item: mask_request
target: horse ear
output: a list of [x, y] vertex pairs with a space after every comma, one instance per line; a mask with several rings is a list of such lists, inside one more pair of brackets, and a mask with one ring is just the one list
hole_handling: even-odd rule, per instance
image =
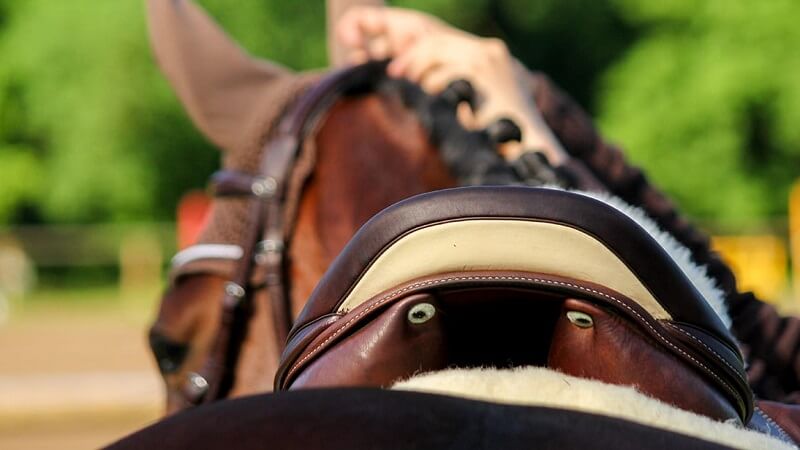
[[263, 92], [279, 78], [291, 76], [291, 72], [285, 68], [273, 63], [253, 58], [242, 49], [202, 10], [190, 0], [148, 0], [147, 10], [151, 42], [157, 61], [195, 124], [214, 144], [227, 150], [240, 148], [243, 137], [242, 124], [247, 123], [263, 97]]

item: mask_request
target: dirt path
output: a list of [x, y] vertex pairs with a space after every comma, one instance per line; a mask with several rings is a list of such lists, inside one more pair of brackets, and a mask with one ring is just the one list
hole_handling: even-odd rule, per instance
[[114, 306], [97, 310], [84, 308], [67, 308], [63, 305], [53, 305], [23, 315], [0, 327], [0, 448], [8, 450], [45, 448], [74, 449], [99, 448], [157, 419], [162, 403], [161, 385], [146, 347], [145, 331], [149, 307], [145, 305], [138, 310]]

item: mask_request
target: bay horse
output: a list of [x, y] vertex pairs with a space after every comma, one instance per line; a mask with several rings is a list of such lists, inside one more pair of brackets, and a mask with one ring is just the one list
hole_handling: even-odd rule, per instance
[[[255, 231], [242, 237], [235, 271], [202, 274], [178, 271], [173, 288], [165, 295], [150, 340], [168, 385], [168, 408], [171, 413], [194, 403], [268, 390], [289, 325], [334, 256], [359, 226], [381, 208], [410, 195], [455, 184], [453, 154], [448, 162], [448, 148], [466, 150], [464, 137], [477, 138], [483, 146], [501, 141], [497, 134], [458, 132], [450, 139], [449, 128], [436, 125], [454, 123], [454, 114], [436, 115], [433, 101], [414, 102], [406, 86], [379, 79], [380, 65], [374, 65], [361, 75], [325, 78], [284, 112], [285, 119], [273, 128], [264, 146], [264, 123], [254, 124], [261, 127], [257, 170], [222, 173], [212, 183], [218, 204], [233, 201], [248, 204], [246, 215], [236, 218]], [[453, 114], [455, 104], [466, 97], [457, 95], [443, 96], [445, 109]], [[403, 182], [393, 182], [382, 175], [387, 161]], [[482, 164], [486, 175], [495, 175], [497, 158], [491, 157]], [[286, 168], [300, 166], [297, 177]], [[337, 154], [327, 152], [337, 147]]]
[[[500, 140], [514, 138], [514, 128], [502, 123], [489, 132], [465, 132], [455, 118], [455, 103], [469, 99], [469, 91], [454, 89], [434, 101], [406, 84], [386, 80], [382, 66], [374, 64], [346, 76], [332, 76], [321, 82], [318, 74], [296, 74], [276, 64], [248, 56], [213, 20], [190, 0], [147, 1], [151, 39], [156, 59], [196, 126], [223, 151], [224, 173], [212, 180], [217, 196], [212, 204], [210, 220], [200, 238], [202, 245], [176, 255], [170, 283], [150, 332], [150, 343], [167, 387], [167, 413], [172, 413], [198, 402], [270, 390], [287, 329], [331, 261], [360, 226], [381, 209], [413, 194], [454, 186], [457, 181], [442, 159], [459, 160], [472, 143], [484, 147]], [[499, 184], [509, 180], [495, 175], [502, 159], [491, 152], [476, 152], [485, 170]], [[432, 141], [439, 142], [444, 151], [440, 153]]]
[[[381, 209], [414, 194], [455, 186], [460, 175], [462, 183], [474, 183], [477, 173], [485, 183], [504, 184], [517, 180], [491, 146], [518, 137], [518, 129], [504, 120], [483, 131], [464, 131], [455, 116], [458, 103], [472, 100], [469, 86], [459, 82], [434, 99], [411, 84], [385, 78], [384, 63], [374, 63], [322, 77], [318, 74], [296, 74], [275, 64], [248, 56], [211, 18], [189, 0], [148, 0], [148, 18], [155, 57], [196, 126], [223, 151], [223, 172], [212, 179], [213, 200], [210, 219], [197, 246], [175, 256], [171, 281], [150, 331], [150, 344], [167, 387], [167, 413], [173, 413], [195, 403], [271, 390], [280, 352], [291, 323], [332, 260], [360, 226]], [[540, 162], [534, 160], [525, 171], [547, 172]], [[471, 152], [476, 146], [490, 151]]]
[[[229, 171], [216, 179], [217, 198], [212, 203], [210, 221], [201, 235], [203, 250], [214, 249], [198, 258], [195, 252], [179, 254], [169, 289], [164, 295], [150, 333], [150, 343], [167, 387], [167, 413], [174, 413], [194, 403], [270, 390], [287, 327], [333, 258], [363, 222], [384, 207], [413, 194], [453, 186], [455, 182], [414, 111], [407, 105], [397, 84], [376, 82], [377, 66], [358, 77], [343, 77], [349, 86], [330, 85], [317, 90], [306, 104], [296, 99], [319, 80], [319, 74], [296, 74], [273, 63], [248, 56], [208, 15], [189, 0], [151, 0], [147, 3], [151, 40], [156, 58], [196, 126], [223, 151], [223, 167]], [[288, 150], [268, 151], [269, 143], [280, 133], [296, 142]], [[274, 202], [251, 195], [255, 185], [263, 195], [266, 190], [281, 188]], [[280, 131], [279, 117], [292, 117], [285, 126], [301, 128]], [[257, 242], [268, 254], [255, 263]], [[275, 177], [281, 178], [280, 186], [259, 183], [266, 180], [275, 184]], [[288, 174], [296, 160], [300, 169]], [[260, 236], [263, 229], [273, 235]]]
[[[224, 165], [239, 172], [227, 172], [214, 180], [215, 192], [222, 197], [216, 199], [213, 217], [225, 219], [227, 206], [253, 204], [228, 217], [228, 222], [238, 222], [251, 231], [237, 247], [236, 264], [196, 264], [193, 270], [176, 269], [173, 286], [165, 296], [150, 339], [168, 386], [168, 411], [176, 411], [191, 402], [269, 390], [275, 364], [289, 324], [331, 260], [360, 225], [381, 208], [413, 194], [454, 185], [459, 158], [476, 138], [485, 148], [501, 139], [488, 133], [453, 133], [453, 105], [469, 96], [456, 95], [443, 103], [446, 114], [437, 114], [432, 101], [409, 106], [409, 94], [395, 84], [363, 80], [330, 92], [337, 94], [362, 94], [334, 102], [340, 96], [326, 97], [327, 88], [320, 89], [318, 99], [284, 112], [287, 117], [301, 118], [276, 127], [257, 113], [266, 103], [291, 104], [291, 95], [281, 91], [299, 92], [297, 77], [271, 63], [256, 61], [244, 54], [209, 18], [187, 1], [150, 1], [151, 27], [157, 57], [198, 127], [226, 152]], [[592, 135], [591, 129], [558, 108], [552, 108], [548, 123], [566, 133], [568, 149], [595, 148], [596, 139], [569, 140], [569, 135]], [[486, 179], [502, 185], [515, 180], [496, 176], [499, 160], [496, 155], [480, 162]], [[296, 159], [301, 169], [298, 176], [287, 177], [287, 169]], [[387, 166], [398, 175], [399, 183], [381, 174]], [[519, 168], [522, 172], [536, 166], [536, 160]], [[263, 200], [254, 202], [241, 196], [254, 194]], [[272, 144], [263, 145], [269, 129]], [[441, 144], [438, 152], [428, 138]], [[590, 133], [570, 133], [585, 127]], [[340, 148], [335, 156], [325, 148]], [[222, 307], [219, 292], [226, 292]], [[657, 211], [655, 217], [673, 215]], [[466, 165], [474, 173], [474, 161]], [[210, 364], [203, 361], [211, 354]]]
[[[227, 170], [212, 177], [212, 188], [218, 202], [235, 201], [252, 202], [235, 273], [228, 277], [218, 271], [180, 275], [163, 297], [157, 318], [150, 332], [151, 345], [167, 385], [167, 409], [170, 414], [191, 404], [270, 390], [282, 347], [292, 321], [329, 265], [360, 226], [381, 209], [414, 194], [455, 186], [460, 172], [456, 162], [463, 161], [474, 147], [489, 147], [518, 136], [518, 130], [505, 120], [488, 131], [469, 132], [460, 127], [455, 113], [459, 103], [471, 100], [470, 85], [457, 82], [437, 97], [430, 97], [409, 83], [385, 78], [385, 62], [373, 62], [323, 77], [288, 110], [262, 150], [262, 173], [252, 174]], [[499, 167], [503, 167], [501, 156], [490, 151], [474, 151], [485, 160], [483, 166], [490, 182], [502, 184], [512, 181]], [[267, 188], [277, 195], [263, 196]], [[314, 145], [302, 144], [307, 137]]]

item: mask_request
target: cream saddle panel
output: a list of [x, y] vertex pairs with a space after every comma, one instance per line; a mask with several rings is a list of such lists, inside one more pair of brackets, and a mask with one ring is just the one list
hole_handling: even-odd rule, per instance
[[609, 249], [594, 237], [570, 227], [551, 223], [508, 219], [478, 219], [437, 224], [414, 231], [396, 241], [375, 260], [362, 276], [339, 307], [338, 312], [349, 311], [376, 295], [409, 280], [436, 273], [488, 270], [514, 270], [549, 274], [596, 283], [614, 290], [636, 301], [656, 319], [672, 318], [628, 267]]

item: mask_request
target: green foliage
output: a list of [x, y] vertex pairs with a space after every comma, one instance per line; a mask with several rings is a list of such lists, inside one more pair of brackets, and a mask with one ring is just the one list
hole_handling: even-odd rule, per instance
[[[152, 218], [153, 212], [164, 214], [157, 206], [155, 193], [160, 168], [150, 163], [156, 154], [174, 152], [157, 134], [158, 128], [138, 126], [149, 121], [163, 126], [187, 129], [190, 125], [183, 117], [174, 113], [174, 100], [154, 67], [145, 36], [142, 2], [134, 1], [102, 2], [83, 0], [64, 2], [34, 0], [7, 4], [9, 15], [0, 40], [0, 110], [1, 166], [10, 171], [11, 164], [28, 168], [14, 177], [0, 179], [5, 200], [0, 206], [0, 218], [20, 219], [19, 205], [36, 198], [32, 220], [65, 221], [91, 221]], [[212, 154], [208, 146], [196, 137], [187, 146], [186, 151]], [[27, 158], [21, 159], [19, 147], [26, 149]], [[174, 159], [169, 162], [176, 167], [179, 162]]]
[[507, 43], [512, 53], [528, 67], [547, 73], [581, 103], [589, 108], [593, 107], [595, 81], [615, 59], [619, 57], [634, 39], [636, 30], [623, 20], [617, 8], [608, 0], [439, 0], [402, 0], [391, 3], [398, 5], [426, 11], [444, 19], [454, 25], [480, 35], [499, 37]]
[[37, 184], [42, 177], [42, 168], [40, 163], [36, 158], [30, 148], [23, 147], [1, 146], [0, 152], [3, 156], [0, 162], [0, 178], [5, 186], [3, 194], [0, 198], [0, 223], [8, 221], [11, 212], [23, 208], [36, 202], [39, 190]]
[[324, 67], [327, 60], [325, 42], [325, 0], [288, 1], [266, 0], [237, 0], [234, 8], [230, 0], [198, 0], [197, 3], [203, 6], [223, 27], [227, 31], [251, 53], [270, 59], [297, 70]]
[[[536, 0], [398, 0], [395, 4], [427, 10], [458, 26], [477, 33], [501, 37], [527, 66], [545, 71], [584, 105], [598, 105], [603, 129], [630, 152], [633, 157], [692, 214], [729, 219], [784, 213], [786, 189], [800, 166], [800, 82], [794, 49], [800, 42], [800, 29], [793, 22], [800, 9], [793, 0], [758, 2], [711, 0]], [[179, 196], [191, 187], [201, 187], [218, 163], [219, 153], [195, 131], [154, 63], [147, 40], [143, 0], [32, 0], [22, 1], [0, 0], [0, 222], [72, 222], [171, 219]], [[196, 0], [251, 53], [298, 70], [325, 66], [324, 1], [292, 2], [269, 0]]]
[[[29, 221], [69, 222], [170, 219], [181, 194], [191, 187], [202, 187], [208, 175], [216, 168], [219, 155], [193, 128], [154, 63], [147, 38], [142, 0], [53, 2], [49, 0], [0, 3], [0, 147], [0, 222]], [[291, 67], [306, 68], [324, 64], [324, 33], [321, 3], [241, 1], [235, 9], [223, 0], [200, 1], [254, 53], [268, 55]]]
[[656, 182], [667, 189], [681, 205], [695, 215], [739, 222], [745, 219], [785, 213], [788, 187], [800, 173], [800, 130], [796, 125], [800, 116], [800, 61], [795, 50], [800, 42], [800, 32], [795, 19], [800, 13], [800, 3], [789, 0], [754, 2], [716, 0], [651, 2], [636, 0], [619, 0], [619, 4], [625, 17], [643, 30], [642, 35], [621, 61], [609, 70], [603, 87], [601, 120], [606, 133], [625, 145], [632, 158], [646, 168]]
[[527, 66], [547, 73], [583, 105], [590, 109], [594, 107], [594, 95], [596, 81], [606, 68], [624, 53], [630, 44], [635, 41], [636, 30], [620, 18], [618, 10], [608, 1], [578, 0], [539, 0], [532, 2], [525, 0], [503, 0], [497, 11], [499, 25], [502, 31], [500, 35], [508, 42], [512, 53], [521, 59]]

